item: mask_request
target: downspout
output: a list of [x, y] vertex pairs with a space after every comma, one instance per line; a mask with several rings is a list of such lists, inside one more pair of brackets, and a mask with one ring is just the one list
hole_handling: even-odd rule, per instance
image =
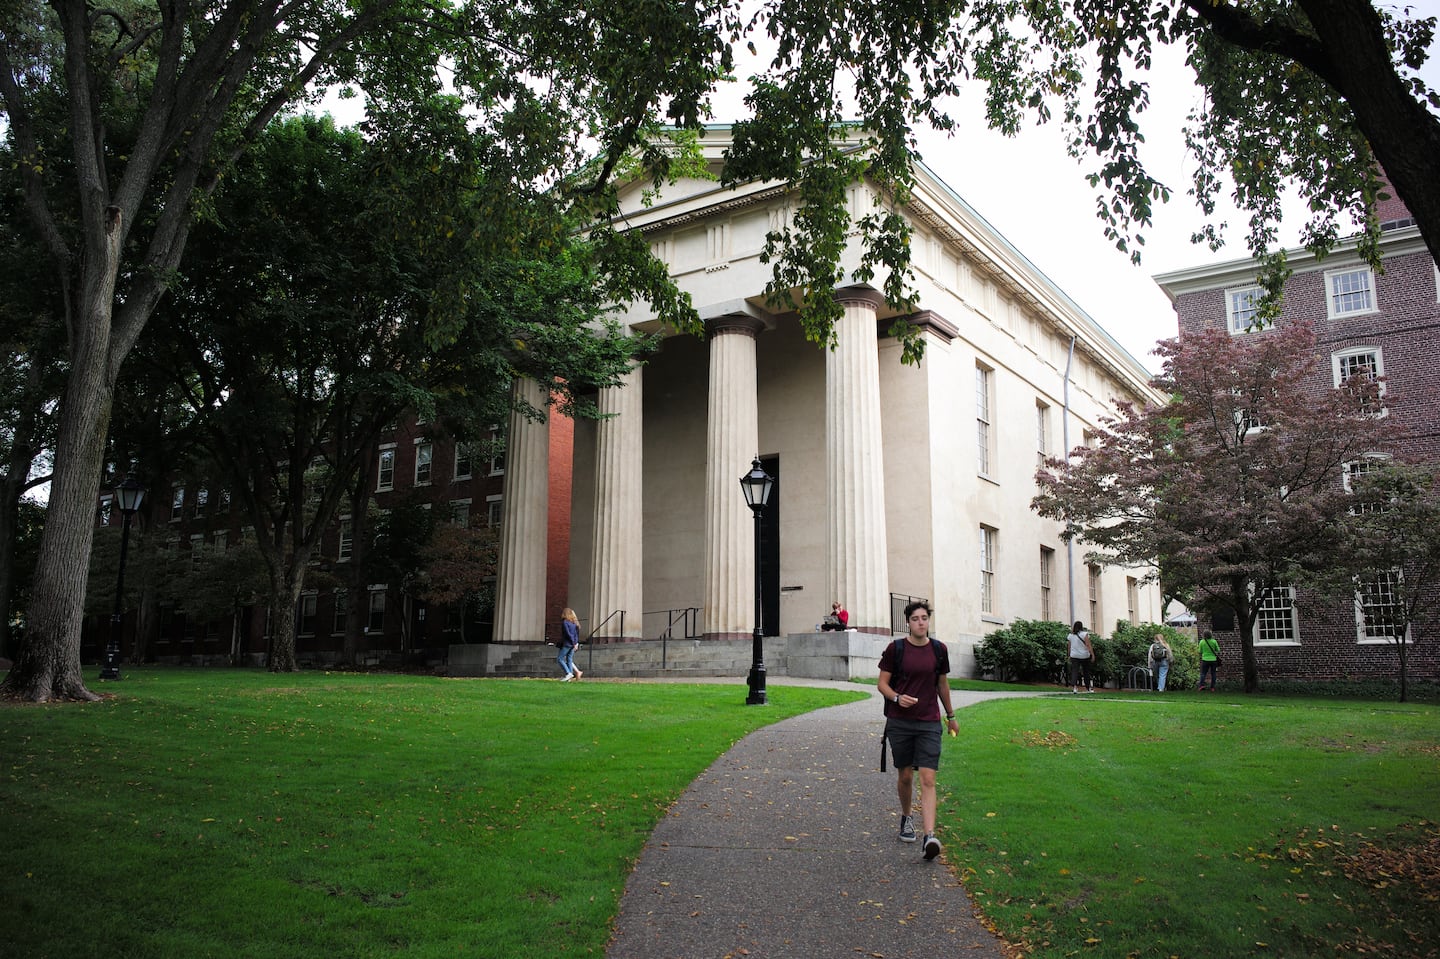
[[[1068, 459], [1071, 448], [1069, 436], [1070, 430], [1070, 397], [1071, 375], [1076, 338], [1073, 333], [1070, 339], [1064, 376], [1063, 387], [1062, 440], [1064, 452]], [[1074, 578], [1074, 561], [1073, 538], [1067, 537], [1066, 541], [1067, 563], [1067, 580], [1069, 611], [1070, 615], [1067, 625], [1076, 622]]]

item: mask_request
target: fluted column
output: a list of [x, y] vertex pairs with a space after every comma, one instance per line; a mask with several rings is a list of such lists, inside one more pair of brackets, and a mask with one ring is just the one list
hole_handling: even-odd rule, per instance
[[756, 337], [762, 325], [752, 317], [734, 316], [709, 322], [710, 350], [706, 456], [705, 527], [705, 581], [703, 632], [707, 638], [747, 638], [753, 631], [755, 575], [753, 516], [744, 500], [738, 481], [758, 454], [758, 414], [756, 360]]
[[877, 331], [877, 309], [883, 301], [875, 291], [861, 287], [839, 293], [844, 315], [835, 325], [836, 344], [827, 354], [826, 385], [826, 451], [828, 511], [828, 595], [825, 600], [840, 600], [849, 611], [851, 627], [880, 633], [890, 631], [889, 589]]
[[643, 565], [643, 516], [642, 371], [636, 366], [618, 386], [601, 388], [598, 400], [599, 412], [606, 417], [598, 421], [596, 447], [595, 522], [592, 553], [590, 629], [598, 630], [595, 640], [642, 639]]
[[[518, 412], [512, 412], [507, 439], [501, 522], [501, 541], [493, 641], [498, 643], [543, 642], [545, 638], [546, 572], [548, 517], [548, 443], [547, 422], [531, 420]], [[514, 387], [515, 397], [538, 409], [545, 410], [545, 391], [531, 379], [517, 379]]]

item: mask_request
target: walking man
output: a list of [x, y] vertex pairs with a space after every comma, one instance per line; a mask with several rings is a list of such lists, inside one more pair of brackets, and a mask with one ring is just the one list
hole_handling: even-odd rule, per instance
[[885, 701], [885, 737], [890, 743], [892, 760], [897, 770], [897, 785], [901, 814], [899, 841], [910, 843], [917, 841], [912, 816], [915, 771], [919, 769], [923, 826], [923, 855], [926, 860], [934, 860], [942, 850], [936, 836], [936, 778], [942, 745], [941, 706], [951, 735], [958, 733], [948, 682], [949, 663], [947, 646], [929, 636], [931, 610], [927, 602], [917, 601], [905, 606], [908, 635], [887, 646], [880, 659], [878, 688]]

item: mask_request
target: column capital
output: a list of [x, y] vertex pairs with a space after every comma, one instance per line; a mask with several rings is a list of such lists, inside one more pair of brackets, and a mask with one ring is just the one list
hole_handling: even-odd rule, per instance
[[868, 305], [878, 312], [886, 305], [885, 296], [871, 286], [862, 284], [841, 288], [835, 291], [836, 300], [843, 306], [850, 305]]
[[[957, 326], [941, 315], [931, 310], [923, 310], [898, 318], [924, 332], [929, 332], [947, 343], [952, 341], [960, 334]], [[888, 327], [880, 332], [882, 336], [888, 335]]]
[[755, 338], [765, 328], [765, 324], [759, 319], [749, 315], [735, 313], [705, 320], [706, 337], [712, 339], [718, 336], [732, 334], [740, 334]]

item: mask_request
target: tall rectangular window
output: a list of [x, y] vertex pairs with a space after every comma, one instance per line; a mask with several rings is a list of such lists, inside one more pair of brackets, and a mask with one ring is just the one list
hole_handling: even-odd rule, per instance
[[992, 417], [993, 409], [993, 370], [977, 363], [976, 370], [977, 467], [979, 475], [990, 476], [992, 471], [993, 447]]
[[417, 442], [415, 448], [416, 452], [415, 465], [415, 486], [429, 485], [431, 478], [433, 454], [433, 444], [426, 442]]
[[1245, 333], [1260, 328], [1257, 322], [1259, 305], [1264, 295], [1263, 289], [1257, 285], [1242, 288], [1227, 290], [1225, 296], [1228, 329], [1233, 334]]
[[380, 450], [377, 471], [377, 492], [393, 490], [394, 486], [395, 455], [396, 451], [393, 445]]
[[979, 529], [980, 534], [981, 604], [981, 614], [993, 614], [995, 609], [995, 580], [997, 531], [993, 528], [982, 525]]
[[455, 445], [454, 480], [470, 479], [472, 473], [472, 449], [470, 444], [462, 443]]
[[1293, 589], [1286, 585], [1265, 590], [1256, 624], [1254, 640], [1257, 643], [1288, 643], [1297, 641], [1297, 632], [1293, 599]]
[[383, 632], [386, 607], [386, 590], [382, 588], [372, 588], [369, 594], [369, 605], [366, 631], [373, 632]]
[[1053, 619], [1052, 608], [1052, 586], [1054, 562], [1054, 550], [1041, 546], [1040, 551], [1040, 567], [1039, 571], [1041, 619], [1048, 621]]
[[[1381, 379], [1384, 375], [1382, 353], [1377, 347], [1362, 347], [1343, 351], [1332, 354], [1332, 371], [1335, 388], [1339, 388], [1353, 380], [1360, 378], [1376, 381], [1376, 389], [1380, 397], [1384, 397], [1385, 385]], [[1379, 412], [1383, 416], [1383, 401], [1376, 406], [1377, 400], [1367, 394], [1362, 402], [1367, 412]]]
[[177, 521], [182, 518], [185, 498], [185, 492], [183, 487], [174, 487], [172, 494], [172, 503], [170, 517], [171, 521]]
[[1043, 402], [1037, 400], [1036, 411], [1037, 466], [1043, 466], [1050, 453], [1049, 425], [1050, 407]]
[[332, 632], [339, 634], [344, 633], [346, 626], [346, 619], [348, 611], [348, 592], [342, 589], [334, 591], [334, 620]]
[[337, 561], [348, 561], [353, 556], [353, 540], [354, 524], [352, 518], [341, 518], [340, 525], [337, 553]]
[[498, 527], [501, 525], [503, 512], [503, 499], [501, 495], [493, 495], [487, 496], [486, 503], [486, 522], [489, 527]]
[[451, 501], [450, 505], [451, 515], [451, 524], [459, 528], [467, 528], [469, 524], [470, 507], [471, 501], [467, 499], [463, 500], [459, 500]]
[[1373, 274], [1368, 267], [1332, 271], [1325, 274], [1328, 317], [1335, 318], [1373, 312], [1376, 308]]
[[200, 487], [197, 491], [195, 499], [195, 515], [198, 517], [205, 515], [208, 505], [209, 494], [208, 489], [204, 487]]
[[500, 433], [500, 427], [491, 427], [490, 440], [492, 451], [488, 471], [491, 476], [504, 474], [506, 467], [506, 462], [503, 444]]
[[304, 636], [313, 636], [315, 632], [315, 624], [317, 605], [317, 596], [314, 592], [301, 595], [297, 619], [297, 634]]
[[1102, 607], [1101, 570], [1097, 564], [1089, 564], [1087, 568], [1089, 620], [1090, 630], [1100, 632], [1103, 611]]
[[1139, 589], [1138, 580], [1133, 577], [1126, 577], [1127, 599], [1127, 618], [1129, 623], [1134, 624], [1138, 623]]
[[1402, 573], [1398, 570], [1384, 573], [1373, 580], [1359, 584], [1356, 597], [1358, 638], [1360, 642], [1394, 642], [1400, 637], [1403, 612], [1398, 596]]

